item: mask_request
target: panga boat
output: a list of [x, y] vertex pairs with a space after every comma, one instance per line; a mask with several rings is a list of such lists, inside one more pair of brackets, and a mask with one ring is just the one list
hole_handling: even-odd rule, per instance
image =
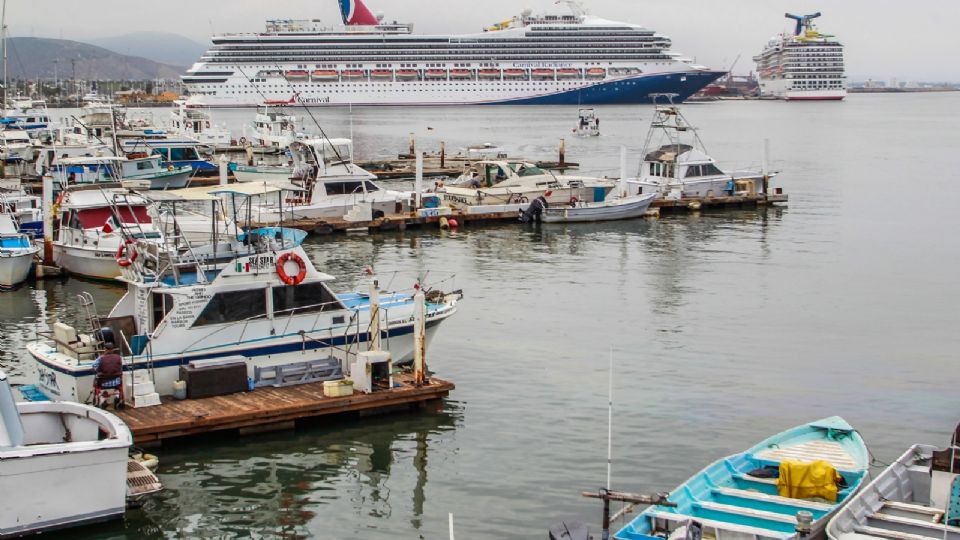
[[8, 538], [114, 519], [122, 517], [128, 502], [162, 489], [157, 478], [140, 463], [128, 460], [128, 451], [133, 442], [131, 432], [119, 418], [105, 411], [79, 403], [45, 401], [16, 403], [6, 375], [0, 371], [0, 490], [3, 494], [3, 503], [0, 507], [0, 538]]
[[586, 222], [620, 220], [642, 217], [656, 196], [652, 194], [630, 196], [597, 202], [575, 202], [571, 204], [555, 206], [544, 206], [539, 220], [546, 223], [569, 222]]
[[826, 531], [830, 540], [960, 540], [960, 426], [958, 426], [948, 447], [942, 451], [933, 445], [915, 444], [879, 474], [845, 505], [830, 521]]
[[668, 498], [676, 507], [650, 506], [618, 532], [613, 538], [623, 540], [683, 539], [712, 537], [718, 540], [779, 540], [821, 537], [830, 518], [860, 487], [869, 463], [867, 448], [859, 434], [840, 417], [830, 417], [796, 427], [769, 438], [745, 451], [714, 462], [671, 492]]

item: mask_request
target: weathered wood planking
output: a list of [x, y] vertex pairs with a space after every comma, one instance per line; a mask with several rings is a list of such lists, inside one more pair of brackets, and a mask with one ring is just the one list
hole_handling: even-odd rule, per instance
[[354, 394], [350, 396], [329, 398], [323, 395], [323, 382], [278, 388], [264, 387], [248, 392], [199, 399], [177, 400], [165, 398], [161, 405], [139, 409], [127, 408], [116, 412], [130, 427], [136, 443], [156, 442], [165, 439], [225, 430], [233, 430], [293, 421], [313, 417], [345, 413], [385, 409], [420, 403], [445, 397], [455, 388], [453, 383], [433, 377], [429, 384], [416, 388], [410, 375], [394, 376], [394, 381], [399, 387], [367, 394]]

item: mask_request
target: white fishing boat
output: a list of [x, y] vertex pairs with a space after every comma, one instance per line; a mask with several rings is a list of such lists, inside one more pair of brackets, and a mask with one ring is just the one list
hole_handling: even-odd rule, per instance
[[657, 106], [644, 144], [643, 157], [638, 176], [627, 180], [630, 195], [656, 193], [658, 198], [679, 199], [686, 197], [714, 197], [740, 195], [755, 195], [767, 193], [769, 180], [776, 176], [777, 172], [747, 171], [725, 172], [718, 167], [716, 161], [707, 153], [695, 127], [690, 124], [675, 105]]
[[960, 540], [960, 426], [958, 426], [948, 447], [944, 449], [925, 444], [915, 444], [881, 472], [842, 508], [829, 522], [826, 532], [829, 540]]
[[244, 143], [249, 142], [255, 147], [263, 147], [284, 150], [296, 141], [308, 138], [306, 134], [300, 132], [299, 120], [295, 115], [289, 114], [278, 108], [263, 104], [258, 110], [252, 123], [244, 129]]
[[156, 190], [178, 189], [184, 187], [188, 184], [194, 170], [188, 165], [178, 167], [173, 165], [162, 166], [162, 156], [155, 154], [149, 155], [145, 153], [129, 155], [116, 161], [121, 168], [118, 172], [120, 181], [128, 186]]
[[544, 197], [550, 206], [581, 202], [599, 202], [605, 200], [607, 195], [617, 185], [612, 180], [579, 176], [556, 175], [527, 162], [499, 160], [486, 160], [470, 163], [463, 174], [451, 183], [437, 189], [446, 205], [456, 208], [463, 209], [473, 206], [506, 205], [525, 205], [539, 197]]
[[22, 184], [18, 181], [4, 188], [0, 188], [0, 208], [5, 213], [9, 213], [16, 223], [18, 232], [24, 233], [32, 237], [41, 237], [43, 232], [42, 201], [41, 197], [28, 194]]
[[138, 462], [129, 460], [128, 452], [134, 440], [129, 429], [117, 416], [100, 409], [78, 403], [45, 401], [16, 403], [6, 375], [0, 371], [0, 491], [4, 494], [0, 512], [0, 538], [10, 538], [121, 518], [129, 502], [161, 490], [157, 477]]
[[73, 274], [96, 279], [112, 279], [121, 275], [118, 259], [123, 257], [121, 250], [131, 238], [160, 241], [161, 234], [148, 212], [148, 200], [130, 193], [113, 184], [112, 187], [100, 185], [68, 185], [57, 202], [59, 218], [53, 242], [53, 257], [56, 265]]
[[578, 114], [578, 121], [577, 125], [573, 130], [574, 134], [579, 137], [591, 137], [600, 135], [599, 124], [599, 120], [593, 108], [580, 108]]
[[0, 157], [4, 162], [8, 164], [33, 161], [35, 149], [32, 140], [27, 131], [19, 129], [3, 129], [0, 132]]
[[20, 232], [17, 220], [14, 215], [7, 211], [2, 211], [0, 215], [0, 289], [7, 289], [15, 287], [25, 281], [34, 262], [34, 258], [39, 251], [38, 247], [34, 245], [28, 235]]
[[200, 144], [205, 145], [213, 149], [222, 149], [231, 147], [233, 143], [230, 131], [224, 126], [214, 124], [210, 113], [202, 109], [188, 106], [186, 100], [176, 100], [170, 112], [169, 125], [172, 132], [176, 135], [190, 137], [196, 139]]
[[264, 203], [258, 207], [257, 214], [259, 222], [271, 224], [303, 218], [341, 218], [357, 221], [366, 221], [388, 214], [405, 212], [409, 210], [412, 197], [411, 193], [384, 189], [375, 182], [375, 176], [352, 162], [352, 140], [339, 139], [309, 139], [292, 143], [289, 148], [293, 163], [289, 175], [274, 174], [272, 181], [292, 182], [303, 188], [303, 195], [291, 198], [283, 202], [282, 208], [277, 202]]
[[[576, 202], [571, 204], [555, 206], [543, 206], [540, 221], [547, 223], [586, 222], [621, 220], [642, 217], [655, 198], [655, 194], [651, 194], [629, 196], [597, 202]], [[536, 199], [543, 204], [542, 199]]]
[[[148, 377], [152, 389], [160, 395], [172, 395], [181, 365], [208, 360], [242, 358], [254, 385], [261, 383], [259, 368], [291, 365], [331, 358], [346, 362], [377, 335], [396, 363], [413, 359], [414, 291], [426, 289], [426, 340], [432, 339], [441, 322], [455, 313], [460, 291], [440, 291], [420, 282], [410, 288], [379, 294], [375, 311], [371, 294], [352, 292], [336, 294], [328, 286], [333, 277], [316, 269], [300, 244], [307, 234], [296, 229], [264, 228], [242, 233], [235, 240], [177, 253], [141, 239], [128, 245], [122, 279], [129, 289], [106, 317], [92, 317], [89, 337], [58, 321], [42, 340], [28, 344], [27, 349], [35, 363], [40, 389], [52, 398], [84, 402], [92, 400], [94, 372], [91, 352], [102, 346], [107, 333], [95, 329], [109, 327], [123, 355], [124, 369]], [[370, 313], [378, 313], [375, 324]]]

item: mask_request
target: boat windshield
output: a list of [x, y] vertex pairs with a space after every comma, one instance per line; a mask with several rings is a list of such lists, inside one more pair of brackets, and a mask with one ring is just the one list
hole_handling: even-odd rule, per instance
[[381, 188], [372, 182], [368, 181], [365, 182], [366, 190], [368, 192], [378, 191]]
[[[104, 207], [99, 208], [92, 208], [80, 210], [77, 214], [80, 226], [85, 229], [97, 228], [103, 226], [109, 218], [113, 215], [110, 208]], [[138, 223], [142, 224], [151, 223], [151, 219], [145, 206], [122, 206], [118, 205], [116, 208], [117, 213], [122, 222], [133, 224]]]
[[538, 167], [530, 165], [520, 165], [517, 171], [518, 176], [522, 177], [533, 176], [538, 176], [547, 174], [544, 170]]

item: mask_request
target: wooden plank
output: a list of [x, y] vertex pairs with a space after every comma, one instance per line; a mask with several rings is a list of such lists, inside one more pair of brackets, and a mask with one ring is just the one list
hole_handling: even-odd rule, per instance
[[452, 383], [434, 378], [429, 385], [415, 387], [410, 376], [402, 375], [394, 379], [400, 387], [373, 393], [331, 398], [323, 396], [323, 382], [279, 388], [264, 387], [249, 392], [192, 400], [167, 400], [155, 407], [122, 410], [117, 413], [129, 426], [137, 443], [223, 430], [247, 428], [294, 421], [298, 419], [351, 412], [384, 409], [437, 399], [447, 396], [455, 387]]

